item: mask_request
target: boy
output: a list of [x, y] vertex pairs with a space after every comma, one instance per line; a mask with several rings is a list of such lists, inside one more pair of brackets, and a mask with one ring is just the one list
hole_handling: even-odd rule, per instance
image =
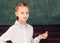
[[34, 39], [32, 38], [33, 34], [33, 27], [25, 22], [27, 21], [27, 20], [29, 16], [29, 8], [27, 4], [25, 3], [18, 3], [15, 8], [15, 14], [17, 18], [17, 21], [16, 19], [15, 24], [10, 27], [7, 32], [4, 33], [0, 38], [0, 43], [4, 43], [9, 40], [13, 41], [11, 42], [14, 43], [40, 43], [38, 42], [42, 39], [46, 39], [48, 35], [48, 34], [47, 30], [44, 34], [42, 34], [35, 38]]

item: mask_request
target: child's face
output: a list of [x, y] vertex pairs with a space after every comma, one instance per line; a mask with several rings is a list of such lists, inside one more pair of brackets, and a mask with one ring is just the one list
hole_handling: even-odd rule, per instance
[[20, 21], [26, 22], [29, 16], [29, 11], [28, 7], [22, 6], [23, 7], [19, 7], [17, 11], [15, 13], [18, 18], [19, 22]]

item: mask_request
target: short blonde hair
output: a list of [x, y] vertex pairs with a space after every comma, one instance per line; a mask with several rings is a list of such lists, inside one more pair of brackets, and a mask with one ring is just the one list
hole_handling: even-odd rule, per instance
[[17, 3], [15, 7], [15, 13], [17, 11], [20, 6], [28, 7], [29, 6], [25, 3]]

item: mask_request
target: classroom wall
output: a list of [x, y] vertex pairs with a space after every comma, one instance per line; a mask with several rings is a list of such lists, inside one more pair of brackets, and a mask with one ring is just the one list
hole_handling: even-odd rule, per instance
[[20, 2], [24, 2], [28, 4], [30, 7], [30, 16], [28, 21], [27, 22], [33, 25], [60, 25], [60, 0], [0, 0], [0, 25], [12, 25], [16, 19], [15, 15], [14, 14], [14, 10], [16, 3]]

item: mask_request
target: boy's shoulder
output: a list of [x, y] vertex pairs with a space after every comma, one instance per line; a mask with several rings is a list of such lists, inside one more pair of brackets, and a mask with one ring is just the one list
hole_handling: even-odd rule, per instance
[[16, 27], [14, 24], [10, 26], [9, 29], [17, 28]]
[[26, 25], [30, 28], [33, 28], [33, 26], [29, 24]]

